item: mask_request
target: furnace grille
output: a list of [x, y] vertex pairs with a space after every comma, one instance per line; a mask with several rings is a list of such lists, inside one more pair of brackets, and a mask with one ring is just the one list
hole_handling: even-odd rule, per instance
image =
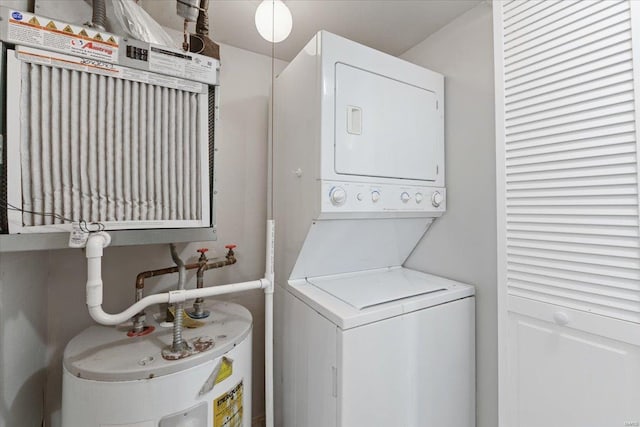
[[[182, 221], [200, 221], [203, 217], [202, 197], [208, 197], [208, 183], [202, 177], [202, 168], [207, 168], [210, 159], [202, 157], [200, 147], [208, 144], [199, 130], [203, 125], [200, 110], [206, 107], [206, 95], [103, 75], [23, 62], [21, 66], [20, 139], [20, 154], [23, 210], [58, 213], [66, 217], [94, 222], [133, 223], [154, 225], [156, 221], [173, 221], [177, 226]], [[24, 212], [22, 218], [24, 227], [56, 224], [62, 221], [49, 216], [34, 215]], [[205, 96], [204, 104], [199, 103], [199, 96]]]
[[513, 1], [504, 5], [504, 81], [506, 189], [506, 249], [508, 294], [634, 322], [640, 322], [640, 254], [638, 192], [638, 170], [631, 35], [631, 16], [628, 1], [564, 1], [530, 2]]

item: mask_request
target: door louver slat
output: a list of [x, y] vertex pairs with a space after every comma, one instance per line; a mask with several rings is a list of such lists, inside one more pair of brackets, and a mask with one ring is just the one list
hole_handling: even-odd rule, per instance
[[629, 3], [622, 1], [514, 2], [503, 6], [504, 22], [505, 180], [507, 292], [511, 295], [628, 321], [640, 323], [640, 248], [637, 150]]

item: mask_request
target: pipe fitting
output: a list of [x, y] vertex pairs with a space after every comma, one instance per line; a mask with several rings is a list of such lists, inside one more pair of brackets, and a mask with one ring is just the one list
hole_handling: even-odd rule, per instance
[[[237, 260], [233, 251], [236, 245], [226, 245], [228, 251], [224, 260], [218, 260], [210, 261], [205, 254], [208, 250], [204, 248], [199, 249], [200, 256], [197, 263], [193, 263], [184, 265], [186, 270], [190, 270], [197, 269], [197, 288], [200, 289], [204, 287], [204, 273], [205, 271], [235, 264]], [[170, 267], [154, 270], [145, 271], [138, 274], [135, 283], [135, 301], [137, 302], [143, 299], [144, 295], [145, 279], [178, 272], [180, 268], [178, 265]], [[189, 316], [195, 318], [207, 318], [210, 313], [202, 308], [203, 298], [197, 298], [194, 303], [192, 308], [189, 312]], [[133, 316], [133, 332], [139, 332], [145, 327], [144, 318], [145, 313], [143, 311]]]
[[[103, 284], [101, 277], [101, 264], [102, 248], [110, 244], [110, 236], [104, 232], [91, 234], [87, 242], [88, 249], [86, 254], [87, 262], [86, 301], [90, 316], [99, 324], [110, 326], [115, 326], [127, 321], [147, 308], [154, 305], [169, 303], [169, 293], [163, 293], [146, 296], [122, 312], [115, 314], [106, 313], [102, 307]], [[182, 290], [178, 293], [174, 293], [174, 299], [180, 299], [189, 300], [245, 291], [261, 288], [262, 284], [260, 280], [250, 281], [200, 289]]]
[[172, 304], [182, 303], [186, 301], [186, 292], [183, 288], [182, 290], [178, 289], [180, 290], [168, 291], [169, 297], [169, 303]]
[[265, 278], [260, 278], [262, 279], [259, 279], [261, 287], [261, 289], [263, 289], [265, 293], [274, 293], [274, 288], [271, 281]]
[[86, 253], [86, 258], [101, 258], [103, 255], [103, 249], [109, 246], [111, 242], [111, 237], [107, 232], [102, 231], [102, 232], [91, 233], [86, 243], [85, 249]]

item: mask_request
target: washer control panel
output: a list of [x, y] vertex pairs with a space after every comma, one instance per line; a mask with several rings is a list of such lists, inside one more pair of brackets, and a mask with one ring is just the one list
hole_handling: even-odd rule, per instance
[[324, 181], [322, 185], [322, 212], [329, 212], [426, 212], [445, 212], [445, 189], [440, 187], [410, 186], [348, 182]]

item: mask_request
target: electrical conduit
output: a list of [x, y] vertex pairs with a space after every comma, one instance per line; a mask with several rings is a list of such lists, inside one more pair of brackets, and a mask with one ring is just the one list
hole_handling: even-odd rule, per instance
[[[173, 337], [172, 352], [180, 352], [185, 349], [186, 345], [182, 337], [182, 333], [184, 310], [184, 302], [177, 302], [175, 305], [175, 309], [173, 327]], [[179, 291], [184, 290], [186, 278], [186, 271], [184, 263], [180, 258], [177, 253], [174, 243], [170, 244], [171, 255], [174, 262], [178, 267], [178, 272], [179, 276], [178, 287]]]
[[106, 11], [106, 5], [105, 0], [93, 0], [92, 18], [91, 27], [104, 31], [106, 28], [106, 20], [107, 16]]

